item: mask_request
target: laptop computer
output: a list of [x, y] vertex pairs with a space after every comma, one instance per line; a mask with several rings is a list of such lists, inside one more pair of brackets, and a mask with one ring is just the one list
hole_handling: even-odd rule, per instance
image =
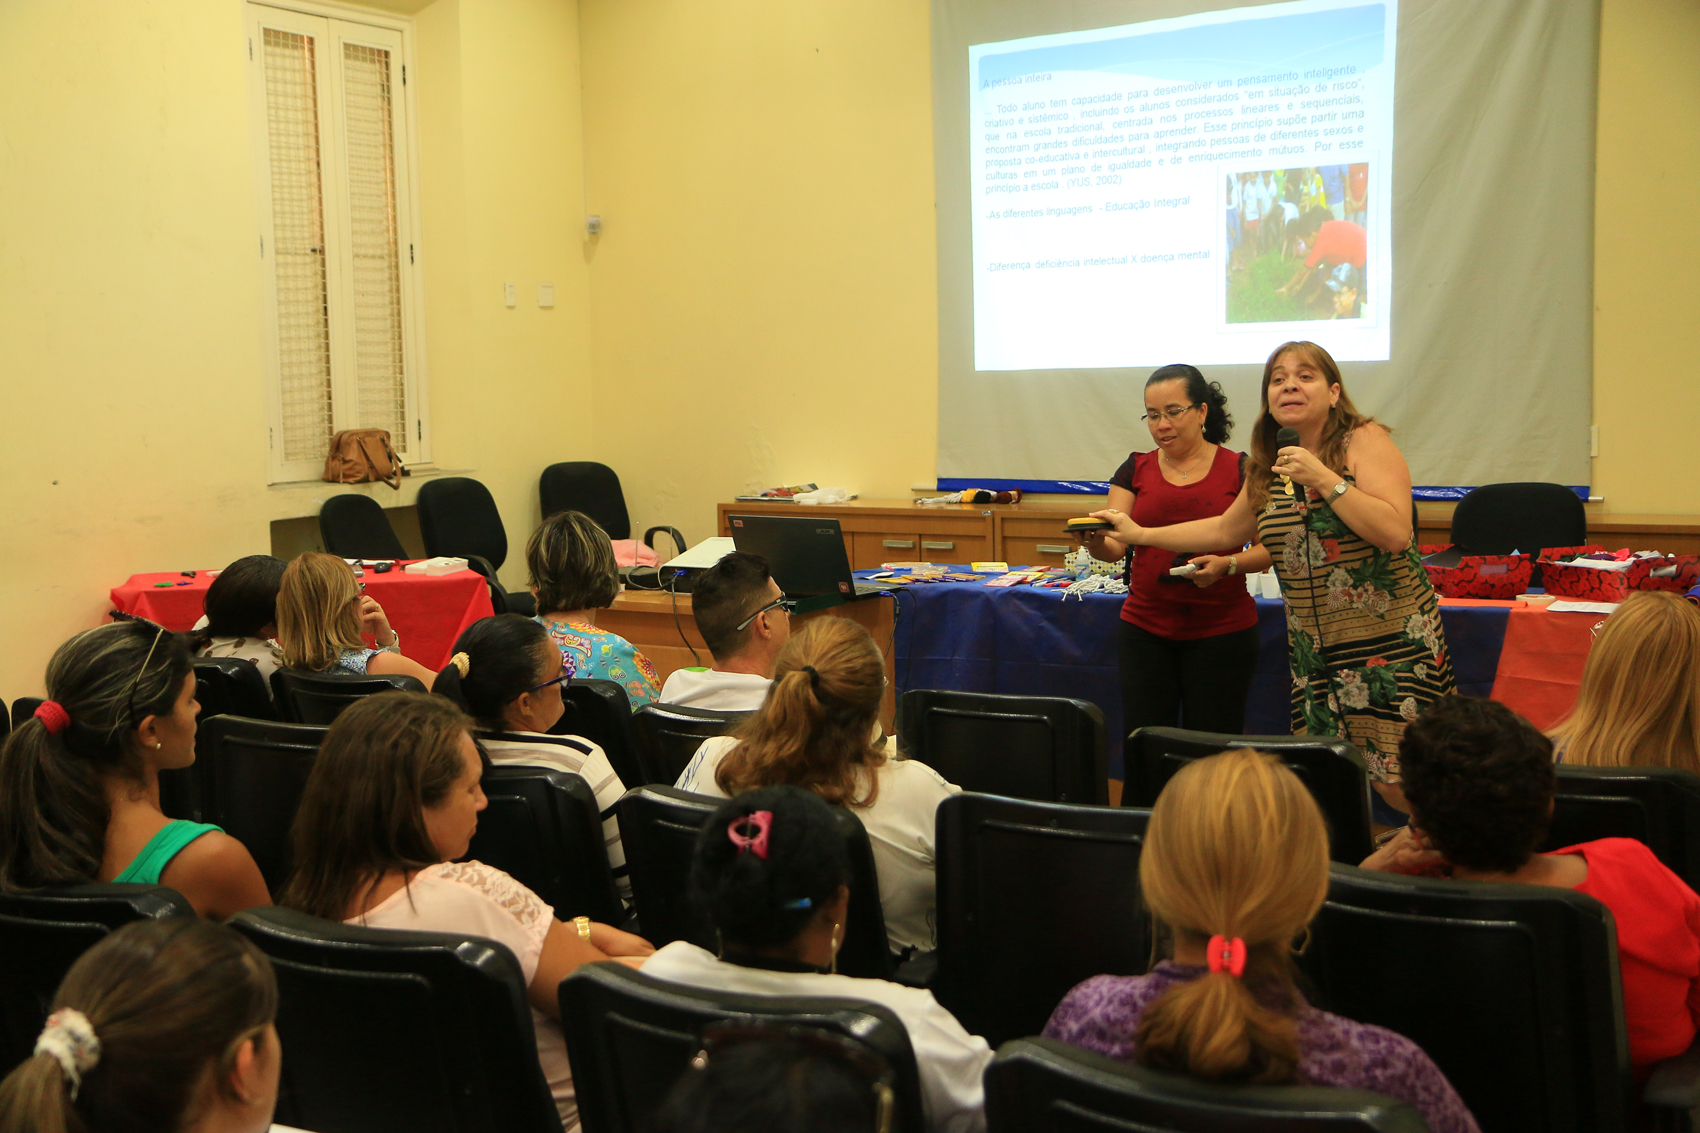
[[790, 599], [801, 601], [831, 597], [844, 601], [902, 588], [899, 584], [856, 580], [852, 575], [839, 519], [805, 516], [749, 515], [730, 514], [727, 518], [737, 550], [761, 555], [767, 561], [772, 578]]

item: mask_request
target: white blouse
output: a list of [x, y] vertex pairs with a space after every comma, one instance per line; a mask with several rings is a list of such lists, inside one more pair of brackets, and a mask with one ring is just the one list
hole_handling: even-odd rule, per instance
[[216, 658], [233, 657], [245, 659], [254, 663], [259, 670], [262, 678], [269, 682], [272, 673], [284, 665], [282, 647], [274, 640], [255, 637], [215, 637], [205, 646], [197, 652], [197, 656]]

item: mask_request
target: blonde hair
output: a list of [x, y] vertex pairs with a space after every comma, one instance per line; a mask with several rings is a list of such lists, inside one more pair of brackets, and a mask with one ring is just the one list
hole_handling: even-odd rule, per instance
[[1316, 455], [1323, 464], [1343, 477], [1346, 473], [1346, 444], [1353, 430], [1368, 424], [1379, 424], [1374, 418], [1362, 415], [1351, 401], [1336, 363], [1324, 348], [1310, 341], [1289, 341], [1278, 346], [1267, 358], [1260, 390], [1260, 412], [1252, 428], [1247, 465], [1248, 500], [1254, 515], [1262, 512], [1270, 497], [1270, 486], [1274, 479], [1272, 464], [1279, 447], [1274, 438], [1281, 427], [1269, 412], [1268, 390], [1275, 366], [1284, 354], [1295, 353], [1322, 373], [1328, 385], [1340, 387], [1340, 397], [1329, 413]]
[[1243, 939], [1248, 953], [1242, 979], [1215, 972], [1168, 990], [1144, 1011], [1135, 1035], [1136, 1058], [1141, 1064], [1209, 1079], [1280, 1083], [1294, 1079], [1300, 1058], [1294, 1017], [1298, 1003], [1289, 951], [1292, 941], [1320, 909], [1329, 885], [1327, 832], [1318, 807], [1298, 778], [1272, 755], [1244, 748], [1197, 760], [1178, 771], [1156, 800], [1141, 857], [1140, 880], [1145, 900], [1156, 917], [1178, 935], [1203, 941], [1214, 935]]
[[277, 629], [287, 667], [316, 672], [332, 668], [344, 650], [365, 648], [355, 601], [361, 594], [352, 569], [344, 559], [322, 552], [305, 552], [293, 560], [284, 571], [277, 600]]
[[1570, 713], [1549, 734], [1563, 750], [1563, 763], [1585, 766], [1665, 766], [1700, 772], [1700, 611], [1676, 594], [1664, 591], [1634, 592], [1606, 620], [1585, 662], [1578, 697]]
[[830, 803], [870, 807], [877, 797], [878, 781], [873, 773], [886, 757], [871, 745], [870, 734], [878, 715], [885, 684], [883, 658], [866, 628], [845, 618], [823, 617], [809, 621], [790, 637], [776, 659], [776, 674], [762, 707], [732, 734], [739, 740], [716, 769], [715, 782], [731, 796], [764, 786], [789, 785], [809, 789]]

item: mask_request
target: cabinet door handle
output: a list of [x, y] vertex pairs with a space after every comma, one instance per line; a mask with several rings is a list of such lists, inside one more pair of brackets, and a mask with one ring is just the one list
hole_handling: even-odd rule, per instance
[[953, 541], [927, 541], [923, 540], [921, 545], [923, 550], [936, 550], [947, 551], [954, 550], [955, 545]]
[[885, 548], [896, 549], [913, 549], [915, 545], [915, 540], [885, 539], [881, 542]]
[[1061, 554], [1065, 555], [1069, 553], [1070, 549], [1069, 545], [1049, 544], [1037, 544], [1036, 549], [1037, 553], [1050, 554]]

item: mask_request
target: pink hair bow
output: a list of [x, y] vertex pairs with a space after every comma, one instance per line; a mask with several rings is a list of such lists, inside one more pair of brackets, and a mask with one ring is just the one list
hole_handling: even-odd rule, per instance
[[[768, 839], [773, 816], [772, 811], [760, 810], [732, 820], [727, 829], [729, 840], [737, 847], [740, 854], [747, 849], [765, 862], [768, 857]], [[753, 835], [745, 832], [751, 827], [756, 828]]]

